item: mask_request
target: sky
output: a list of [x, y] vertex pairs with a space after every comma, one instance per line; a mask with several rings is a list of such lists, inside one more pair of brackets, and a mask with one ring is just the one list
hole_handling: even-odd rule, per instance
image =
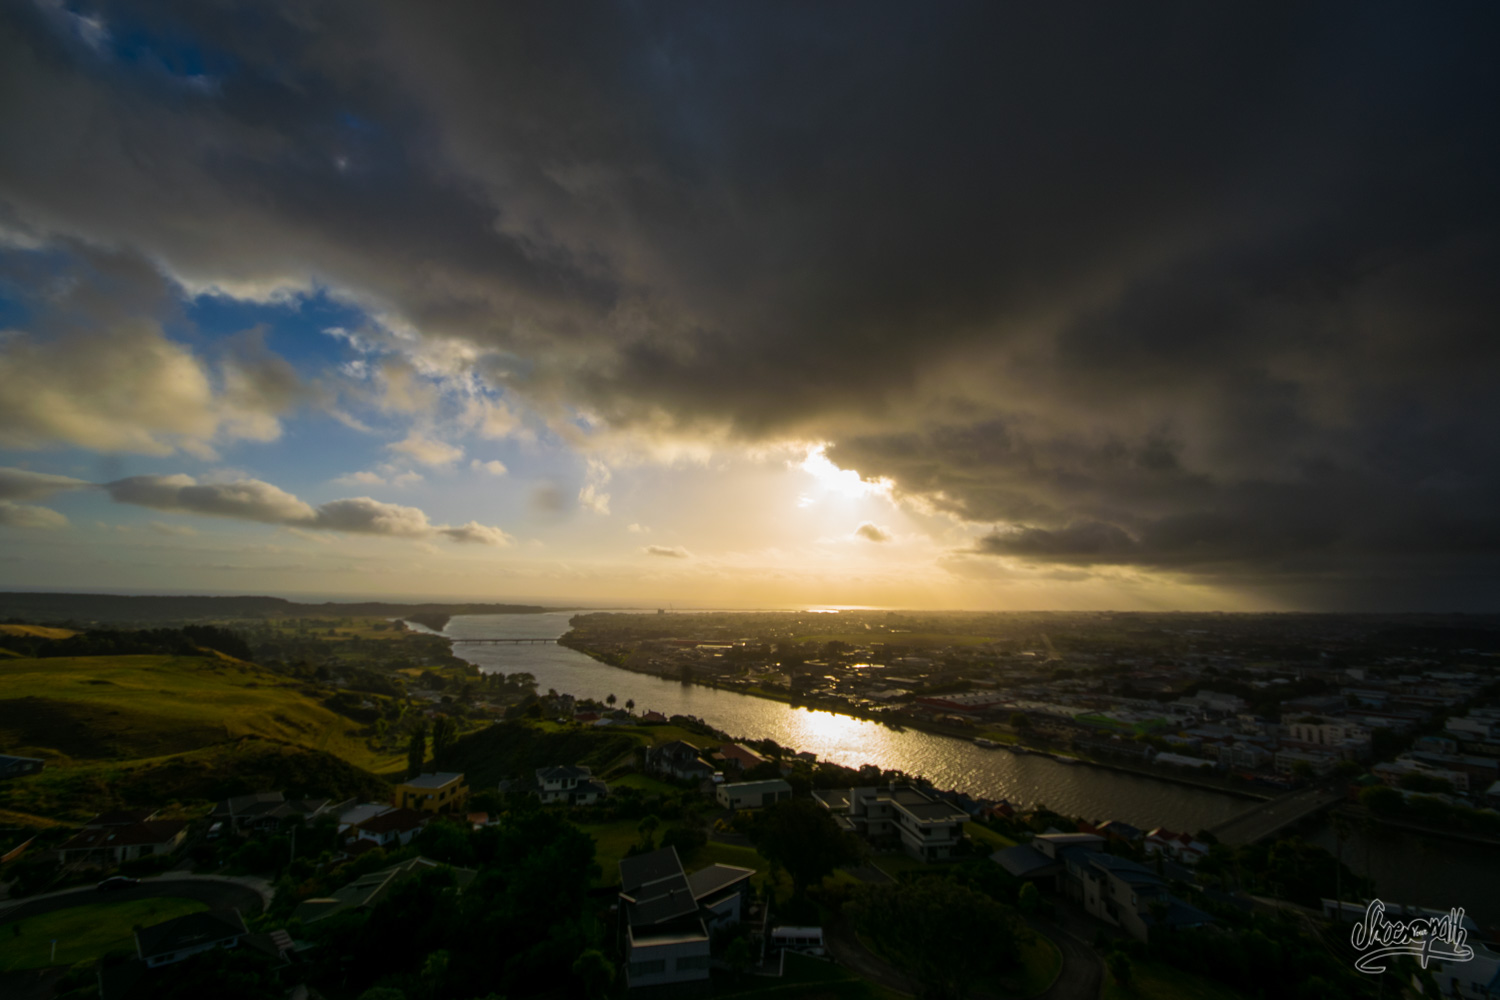
[[535, 601], [643, 606], [1432, 611], [1500, 611], [1500, 230], [1497, 197], [1500, 15], [1491, 3], [954, 3], [558, 4], [16, 0], [0, 9], [0, 581], [3, 589]]

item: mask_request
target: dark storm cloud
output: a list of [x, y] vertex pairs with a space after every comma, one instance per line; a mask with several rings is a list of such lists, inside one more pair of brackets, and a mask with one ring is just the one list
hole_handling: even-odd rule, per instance
[[93, 30], [16, 7], [0, 40], [0, 82], [9, 137], [0, 158], [0, 221], [135, 248], [187, 280], [249, 290], [320, 280], [438, 335], [497, 351], [483, 369], [541, 406], [578, 403], [618, 427], [687, 434], [710, 425], [747, 440], [793, 436], [831, 440], [830, 457], [969, 520], [998, 525], [980, 551], [1039, 563], [1138, 563], [1250, 586], [1296, 584], [1305, 596], [1383, 559], [1471, 591], [1475, 558], [1492, 567], [1500, 524], [1492, 378], [1500, 359], [1496, 198], [1496, 13], [1482, 5], [749, 5], [734, 7], [293, 4], [282, 9], [179, 3], [144, 14], [107, 4], [87, 9], [109, 38], [144, 38], [131, 55]]

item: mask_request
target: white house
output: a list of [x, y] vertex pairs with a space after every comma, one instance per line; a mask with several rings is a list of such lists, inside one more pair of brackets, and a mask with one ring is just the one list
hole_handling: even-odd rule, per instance
[[791, 786], [782, 778], [749, 782], [727, 783], [719, 786], [716, 790], [716, 798], [720, 805], [729, 809], [753, 809], [771, 805], [779, 801], [789, 800], [792, 796]]
[[814, 798], [836, 815], [843, 827], [862, 836], [874, 846], [899, 848], [912, 857], [926, 861], [950, 858], [964, 837], [963, 827], [969, 816], [956, 807], [930, 797], [914, 787], [866, 787], [814, 791]]
[[593, 778], [590, 768], [585, 766], [560, 765], [551, 767], [539, 768], [535, 772], [539, 797], [544, 804], [563, 803], [570, 805], [590, 804], [608, 796], [608, 786], [603, 782]]

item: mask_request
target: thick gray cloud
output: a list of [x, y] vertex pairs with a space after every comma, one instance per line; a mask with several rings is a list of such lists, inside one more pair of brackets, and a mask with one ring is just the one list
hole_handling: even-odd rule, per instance
[[68, 522], [64, 515], [51, 509], [27, 504], [20, 504], [5, 500], [0, 500], [0, 526], [9, 527], [54, 529], [66, 526]]
[[136, 476], [97, 485], [78, 479], [34, 473], [21, 469], [0, 466], [0, 525], [58, 527], [67, 524], [65, 516], [48, 509], [10, 502], [17, 499], [37, 499], [57, 492], [101, 489], [115, 502], [165, 511], [228, 518], [303, 529], [408, 538], [444, 537], [456, 542], [497, 546], [509, 544], [511, 539], [502, 529], [473, 522], [457, 526], [433, 525], [421, 509], [361, 497], [329, 501], [315, 507], [270, 483], [253, 479], [201, 484], [189, 475]]
[[[830, 440], [829, 458], [994, 530], [981, 552], [1037, 562], [1147, 564], [1229, 584], [1293, 586], [1299, 600], [1367, 578], [1371, 564], [1421, 577], [1436, 600], [1491, 603], [1500, 515], [1493, 373], [1500, 363], [1496, 159], [1497, 11], [1485, 5], [911, 5], [698, 7], [328, 3], [275, 9], [182, 3], [137, 10], [90, 6], [102, 30], [145, 40], [160, 58], [127, 57], [62, 15], [13, 5], [0, 46], [7, 142], [0, 154], [0, 219], [37, 237], [55, 233], [133, 249], [185, 280], [251, 294], [321, 281], [435, 337], [476, 344], [478, 373], [542, 408], [578, 404], [619, 429]], [[189, 80], [181, 65], [185, 38], [204, 74]]]
[[59, 492], [89, 488], [93, 485], [85, 481], [68, 477], [34, 472], [16, 468], [0, 467], [0, 500], [34, 500], [41, 499]]

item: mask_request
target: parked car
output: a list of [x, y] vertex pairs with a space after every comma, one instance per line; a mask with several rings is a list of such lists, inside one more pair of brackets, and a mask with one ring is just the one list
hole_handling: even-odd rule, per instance
[[128, 888], [140, 884], [140, 880], [135, 878], [124, 876], [115, 876], [106, 879], [97, 884], [96, 889], [99, 891], [110, 891]]

